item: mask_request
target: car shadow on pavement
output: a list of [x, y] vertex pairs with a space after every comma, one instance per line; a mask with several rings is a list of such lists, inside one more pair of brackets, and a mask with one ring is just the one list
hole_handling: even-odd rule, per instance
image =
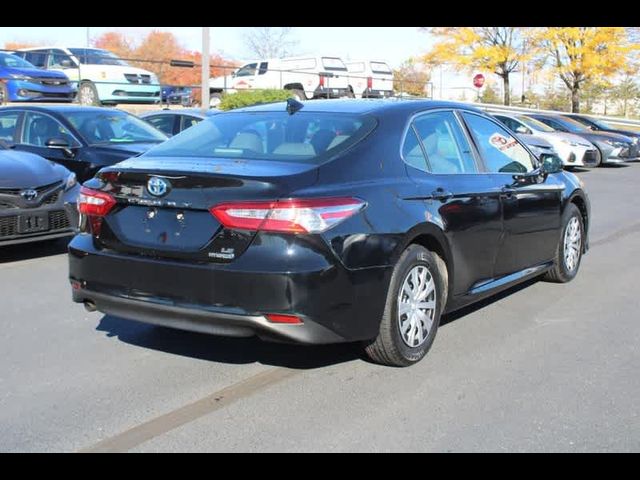
[[5, 246], [0, 248], [0, 264], [52, 256], [66, 253], [70, 238], [59, 239], [39, 242]]
[[220, 363], [241, 364], [257, 363], [294, 369], [314, 369], [355, 360], [361, 357], [360, 350], [356, 344], [343, 344], [310, 346], [262, 341], [256, 337], [244, 338], [221, 337], [155, 326], [106, 315], [101, 320], [95, 330], [106, 332], [109, 337], [115, 337], [128, 344], [172, 354]]

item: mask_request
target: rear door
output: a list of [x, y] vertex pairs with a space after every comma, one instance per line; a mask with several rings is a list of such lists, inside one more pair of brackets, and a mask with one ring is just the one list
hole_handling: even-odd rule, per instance
[[172, 136], [180, 131], [178, 127], [179, 126], [181, 115], [158, 114], [145, 117], [144, 120], [167, 135]]
[[22, 114], [20, 111], [12, 110], [4, 110], [0, 112], [0, 139], [11, 144], [17, 143], [19, 136], [19, 127]]
[[347, 67], [341, 59], [337, 57], [322, 57], [321, 59], [322, 65], [320, 74], [325, 77], [324, 84], [325, 88], [329, 91], [330, 94], [339, 94], [341, 90], [347, 89], [349, 83]]
[[522, 185], [514, 182], [514, 175], [530, 172], [538, 167], [538, 161], [521, 143], [496, 121], [475, 113], [463, 112], [463, 116], [484, 162], [485, 169], [500, 187], [505, 229], [505, 240], [501, 247], [496, 263], [496, 275], [501, 276], [516, 272], [550, 260], [554, 257], [558, 242], [561, 218], [562, 184], [551, 174], [543, 183]]
[[491, 279], [494, 275], [494, 261], [498, 251], [503, 232], [500, 192], [491, 176], [481, 172], [476, 156], [456, 113], [450, 110], [442, 110], [423, 114], [415, 118], [407, 133], [403, 149], [403, 158], [408, 165], [408, 174], [417, 182], [420, 195], [424, 202], [425, 217], [441, 224], [451, 248], [455, 270], [453, 293], [458, 296], [467, 293], [477, 284]]

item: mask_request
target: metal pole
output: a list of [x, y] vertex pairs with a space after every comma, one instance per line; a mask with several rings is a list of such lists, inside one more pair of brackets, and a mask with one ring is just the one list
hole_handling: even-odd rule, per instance
[[87, 27], [86, 34], [86, 46], [87, 48], [90, 47], [90, 27]]
[[210, 27], [202, 27], [202, 73], [201, 96], [201, 109], [206, 112], [210, 107], [210, 91], [209, 87], [210, 69]]

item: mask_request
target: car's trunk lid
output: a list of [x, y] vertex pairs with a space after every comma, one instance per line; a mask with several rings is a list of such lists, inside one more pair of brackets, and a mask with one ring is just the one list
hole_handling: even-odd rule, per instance
[[117, 205], [104, 219], [99, 240], [106, 247], [119, 251], [144, 255], [228, 263], [244, 253], [256, 232], [226, 230], [208, 210], [213, 206], [225, 202], [280, 199], [290, 196], [291, 192], [301, 187], [313, 184], [317, 178], [316, 166], [297, 163], [251, 160], [198, 158], [182, 159], [144, 157], [125, 161], [101, 172], [97, 177], [102, 181], [101, 190], [110, 193], [117, 201]]

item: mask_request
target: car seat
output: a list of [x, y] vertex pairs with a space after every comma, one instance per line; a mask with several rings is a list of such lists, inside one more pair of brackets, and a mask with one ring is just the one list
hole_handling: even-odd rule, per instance
[[310, 142], [313, 145], [316, 152], [322, 152], [326, 151], [336, 137], [336, 132], [326, 129], [321, 129], [316, 132], [311, 139]]
[[230, 143], [228, 148], [235, 148], [245, 150], [249, 150], [258, 153], [264, 153], [264, 148], [263, 143], [261, 137], [257, 133], [247, 132], [239, 132]]

